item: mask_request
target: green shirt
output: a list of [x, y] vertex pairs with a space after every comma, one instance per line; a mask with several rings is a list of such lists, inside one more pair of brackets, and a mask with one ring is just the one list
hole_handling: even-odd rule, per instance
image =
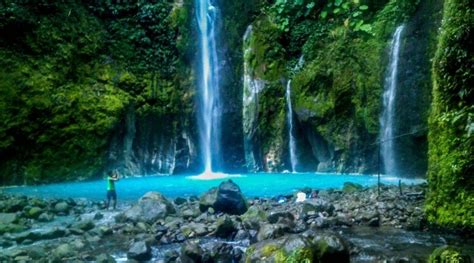
[[107, 177], [107, 191], [115, 191], [115, 182], [112, 177]]

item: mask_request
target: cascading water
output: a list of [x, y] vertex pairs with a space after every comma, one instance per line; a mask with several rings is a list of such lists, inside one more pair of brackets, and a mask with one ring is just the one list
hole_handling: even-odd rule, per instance
[[291, 164], [292, 172], [297, 172], [296, 169], [298, 164], [297, 160], [296, 151], [296, 143], [294, 135], [293, 120], [293, 112], [291, 98], [291, 80], [289, 80], [287, 84], [286, 93], [287, 111], [287, 119], [289, 127], [289, 144], [290, 160]]
[[197, 15], [197, 19], [199, 30], [200, 57], [199, 62], [199, 91], [200, 95], [199, 106], [199, 127], [201, 148], [201, 152], [204, 165], [204, 174], [207, 175], [214, 173], [214, 168], [219, 166], [218, 161], [220, 154], [220, 127], [219, 96], [219, 67], [216, 41], [217, 27], [219, 16], [219, 12], [216, 6], [214, 6], [211, 0], [195, 0]]
[[[296, 140], [294, 134], [293, 115], [293, 111], [291, 97], [291, 79], [287, 83], [286, 91], [287, 113], [288, 130], [289, 142], [289, 149], [292, 172], [297, 172], [298, 162], [296, 151]], [[301, 56], [298, 61], [293, 70], [293, 72], [297, 72], [303, 67], [304, 63], [304, 56]]]
[[397, 89], [397, 81], [398, 67], [400, 48], [401, 36], [404, 29], [404, 25], [397, 27], [391, 42], [389, 71], [385, 80], [385, 90], [383, 96], [383, 113], [380, 121], [381, 123], [381, 156], [382, 154], [386, 174], [395, 175], [397, 170], [395, 159], [395, 153], [393, 147], [395, 107], [395, 101]]

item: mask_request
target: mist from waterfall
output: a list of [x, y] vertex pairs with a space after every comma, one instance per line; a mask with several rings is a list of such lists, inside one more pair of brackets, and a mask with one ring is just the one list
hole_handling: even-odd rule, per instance
[[380, 120], [381, 128], [381, 139], [380, 153], [382, 156], [386, 174], [395, 175], [397, 172], [397, 167], [395, 159], [394, 142], [394, 135], [395, 101], [397, 89], [397, 80], [400, 48], [401, 36], [404, 29], [404, 25], [397, 27], [391, 42], [388, 74], [387, 74], [384, 85], [383, 104], [383, 113]]
[[213, 4], [211, 0], [195, 0], [199, 33], [199, 77], [198, 87], [199, 91], [199, 129], [202, 159], [204, 166], [204, 174], [210, 174], [215, 172], [216, 167], [219, 168], [221, 123], [219, 110], [220, 106], [219, 93], [219, 69], [216, 39], [218, 19], [219, 19], [219, 10]]

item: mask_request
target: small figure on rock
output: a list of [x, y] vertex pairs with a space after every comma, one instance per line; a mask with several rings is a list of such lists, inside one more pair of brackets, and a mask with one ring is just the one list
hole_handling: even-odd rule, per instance
[[311, 193], [310, 198], [313, 199], [317, 199], [318, 198], [319, 190], [313, 190]]
[[110, 171], [107, 177], [107, 196], [106, 207], [104, 208], [108, 209], [110, 204], [111, 198], [113, 201], [113, 209], [116, 210], [117, 196], [115, 188], [115, 182], [118, 181], [119, 181], [118, 172], [115, 170], [111, 170], [113, 171]]

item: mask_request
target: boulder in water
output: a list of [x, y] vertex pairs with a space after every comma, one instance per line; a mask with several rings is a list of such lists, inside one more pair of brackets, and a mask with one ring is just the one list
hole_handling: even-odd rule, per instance
[[182, 245], [181, 250], [181, 256], [180, 258], [183, 263], [187, 263], [202, 262], [202, 260], [204, 252], [200, 246], [196, 243], [195, 242], [187, 241]]
[[157, 219], [163, 219], [167, 216], [171, 214], [175, 214], [176, 211], [172, 203], [166, 199], [163, 195], [157, 192], [149, 192], [142, 197], [141, 197], [138, 203], [134, 205], [123, 213], [118, 215], [116, 218], [117, 221], [122, 222], [128, 221], [135, 222], [143, 221], [150, 224], [154, 223]]
[[239, 215], [243, 214], [247, 211], [248, 207], [247, 202], [240, 189], [238, 185], [231, 180], [221, 183], [218, 188], [214, 188], [205, 193], [201, 198], [199, 204], [200, 210], [203, 212], [207, 211], [210, 206], [217, 212], [223, 212], [229, 214], [235, 215]]
[[350, 254], [348, 246], [345, 240], [337, 234], [333, 233], [323, 233], [313, 236], [312, 243], [314, 244], [317, 260], [316, 262], [339, 262], [343, 263], [346, 262], [350, 262]]
[[140, 241], [132, 244], [132, 245], [127, 253], [127, 258], [132, 259], [139, 261], [146, 261], [151, 259], [152, 255], [150, 246], [144, 241]]

